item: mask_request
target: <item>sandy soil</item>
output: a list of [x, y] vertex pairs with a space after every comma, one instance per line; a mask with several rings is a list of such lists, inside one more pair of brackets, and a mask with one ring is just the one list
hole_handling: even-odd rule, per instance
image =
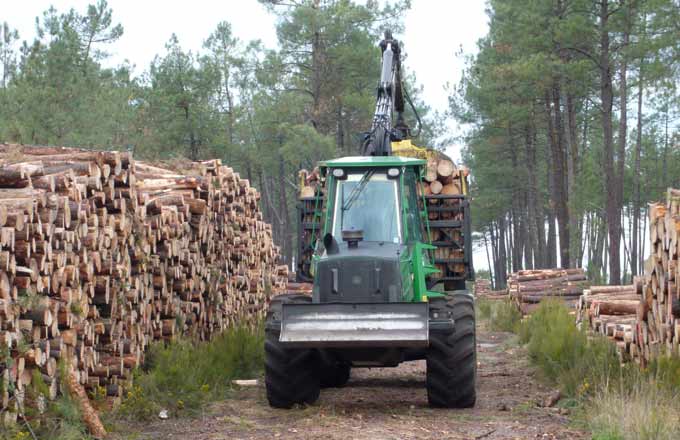
[[510, 334], [489, 332], [479, 328], [478, 333], [478, 395], [476, 408], [462, 410], [432, 409], [428, 407], [425, 386], [425, 362], [421, 361], [404, 363], [399, 368], [383, 369], [355, 369], [347, 387], [323, 390], [318, 403], [311, 407], [288, 410], [271, 409], [267, 404], [264, 390], [262, 386], [242, 388], [230, 399], [212, 404], [201, 417], [173, 419], [129, 426], [125, 428], [126, 433], [119, 433], [113, 438], [158, 439], [343, 439], [585, 439], [589, 436], [568, 426], [568, 417], [562, 408], [541, 406], [554, 391], [539, 383], [525, 353], [512, 342]]

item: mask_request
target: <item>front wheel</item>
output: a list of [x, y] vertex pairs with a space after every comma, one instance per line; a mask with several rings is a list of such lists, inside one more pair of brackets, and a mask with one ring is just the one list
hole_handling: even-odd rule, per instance
[[297, 302], [308, 301], [308, 299], [299, 295], [281, 295], [272, 299], [266, 320], [265, 343], [265, 381], [267, 398], [270, 406], [278, 408], [290, 408], [296, 404], [312, 404], [318, 399], [320, 392], [320, 380], [318, 372], [318, 357], [316, 351], [311, 349], [296, 349], [286, 348], [279, 340], [280, 330], [275, 329], [275, 323], [280, 321], [282, 304], [286, 302]]
[[350, 377], [351, 366], [345, 363], [330, 363], [322, 362], [320, 368], [320, 383], [322, 388], [339, 387], [345, 386]]
[[430, 345], [428, 349], [426, 358], [427, 368], [427, 391], [429, 405], [435, 407], [460, 408], [474, 407], [476, 400], [476, 337], [474, 303], [472, 296], [464, 292], [447, 294], [446, 298], [431, 300], [430, 308], [435, 308], [441, 316], [449, 316], [454, 320], [455, 326], [453, 332], [430, 332]]

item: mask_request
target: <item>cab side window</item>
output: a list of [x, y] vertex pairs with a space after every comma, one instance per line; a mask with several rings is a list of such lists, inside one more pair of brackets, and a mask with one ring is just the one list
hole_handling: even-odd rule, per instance
[[423, 228], [421, 218], [418, 209], [419, 204], [418, 201], [419, 196], [416, 185], [417, 179], [416, 174], [413, 169], [408, 169], [404, 174], [404, 188], [406, 205], [405, 209], [406, 227], [408, 231], [408, 241], [423, 241]]

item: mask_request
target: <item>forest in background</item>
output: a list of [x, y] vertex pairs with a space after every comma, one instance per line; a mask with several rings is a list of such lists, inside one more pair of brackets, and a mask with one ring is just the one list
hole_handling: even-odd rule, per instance
[[[454, 118], [465, 127], [463, 161], [472, 171], [473, 219], [477, 245], [486, 253], [496, 289], [503, 287], [508, 272], [524, 268], [585, 266], [592, 281], [618, 283], [642, 272], [647, 202], [660, 200], [667, 186], [680, 186], [678, 71], [680, 64], [680, 8], [677, 0], [489, 0], [489, 34], [479, 41], [478, 53], [468, 56], [462, 81], [450, 88], [450, 113], [434, 114], [422, 100], [416, 76], [408, 68], [408, 42], [404, 42], [407, 89], [425, 124], [415, 143], [437, 147], [452, 134], [444, 132], [447, 118]], [[392, 2], [337, 0], [259, 0], [277, 19], [278, 48], [265, 48], [260, 41], [241, 41], [232, 34], [229, 16], [215, 29], [206, 31], [204, 47], [198, 52], [186, 51], [174, 35], [143, 73], [135, 76], [130, 65], [108, 67], [106, 48], [125, 32], [107, 3], [101, 0], [83, 10], [56, 11], [53, 7], [36, 20], [36, 39], [27, 41], [12, 28], [11, 20], [0, 25], [0, 142], [132, 150], [138, 159], [222, 158], [261, 190], [264, 216], [270, 222], [288, 264], [295, 249], [295, 209], [299, 168], [311, 168], [318, 160], [358, 153], [360, 134], [368, 129], [374, 109], [380, 54], [377, 43], [388, 27], [399, 39], [403, 13], [412, 6], [408, 0]]]
[[[411, 6], [407, 0], [392, 3], [307, 0], [281, 2], [260, 1], [277, 19], [278, 48], [265, 48], [260, 41], [242, 41], [233, 35], [229, 21], [239, 17], [226, 17], [213, 31], [207, 30], [203, 47], [199, 52], [186, 51], [174, 34], [142, 74], [134, 76], [130, 65], [107, 67], [107, 46], [121, 37], [125, 26], [116, 22], [115, 11], [103, 0], [83, 10], [58, 11], [52, 7], [36, 20], [36, 40], [25, 42], [8, 21], [0, 24], [0, 141], [39, 145], [76, 146], [101, 149], [129, 149], [140, 159], [222, 159], [261, 190], [263, 211], [287, 262], [293, 261], [296, 232], [295, 211], [298, 189], [298, 171], [302, 168], [312, 169], [318, 160], [358, 154], [361, 134], [370, 128], [380, 67], [380, 51], [377, 45], [385, 29], [401, 32], [401, 14]], [[422, 102], [414, 75], [406, 69], [407, 89], [424, 122], [418, 143], [432, 143], [438, 118]]]
[[497, 289], [503, 288], [507, 273], [524, 268], [586, 267], [591, 282], [620, 284], [643, 272], [643, 255], [649, 251], [645, 238], [647, 203], [664, 199], [666, 187], [680, 187], [680, 154], [678, 85], [680, 60], [680, 6], [676, 0], [490, 0], [487, 4], [490, 32], [478, 43], [479, 53], [468, 57], [464, 78], [450, 97], [452, 115], [470, 126], [463, 159], [473, 171], [474, 228], [481, 233], [478, 243], [485, 248]]

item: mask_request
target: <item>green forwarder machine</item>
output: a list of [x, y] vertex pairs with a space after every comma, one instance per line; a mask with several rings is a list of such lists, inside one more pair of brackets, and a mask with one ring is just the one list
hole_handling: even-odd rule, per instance
[[[334, 159], [319, 163], [320, 177], [323, 187], [313, 199], [313, 218], [319, 218], [317, 237], [307, 265], [303, 260], [299, 266], [313, 282], [312, 296], [285, 294], [273, 298], [267, 315], [265, 349], [265, 378], [268, 401], [272, 407], [289, 408], [296, 404], [311, 404], [317, 400], [322, 387], [342, 386], [348, 381], [352, 367], [394, 367], [405, 361], [426, 359], [427, 369], [426, 387], [429, 405], [437, 407], [465, 408], [475, 405], [476, 352], [475, 343], [475, 318], [473, 297], [465, 290], [465, 279], [472, 277], [468, 204], [465, 195], [457, 195], [454, 206], [428, 209], [428, 198], [445, 196], [425, 196], [417, 187], [425, 172], [426, 160], [393, 155], [393, 147], [409, 142], [410, 131], [403, 119], [404, 103], [400, 71], [400, 45], [388, 32], [380, 45], [382, 52], [382, 69], [373, 124], [362, 144], [363, 156]], [[462, 243], [447, 239], [429, 244], [430, 218], [435, 210], [453, 209], [463, 213], [463, 220], [445, 226], [461, 228]], [[464, 248], [464, 273], [443, 273], [435, 267], [437, 246]], [[392, 125], [393, 112], [397, 112], [397, 124]]]

